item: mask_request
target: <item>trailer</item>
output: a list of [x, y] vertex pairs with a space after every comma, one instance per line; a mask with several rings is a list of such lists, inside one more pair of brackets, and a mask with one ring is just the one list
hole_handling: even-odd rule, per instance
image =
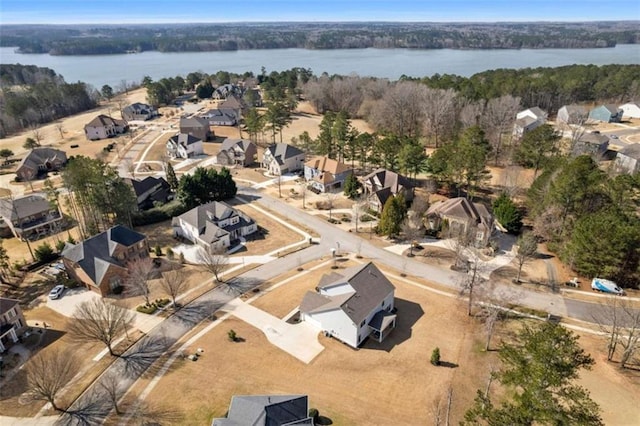
[[624, 295], [624, 291], [614, 282], [610, 280], [599, 278], [593, 278], [591, 285], [592, 290], [597, 291], [619, 295]]

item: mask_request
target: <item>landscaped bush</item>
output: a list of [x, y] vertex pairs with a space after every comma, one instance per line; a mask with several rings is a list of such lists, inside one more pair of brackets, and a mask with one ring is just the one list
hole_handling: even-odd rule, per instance
[[339, 220], [342, 222], [349, 223], [351, 222], [351, 219], [347, 217], [343, 217]]
[[319, 414], [319, 411], [315, 408], [310, 408], [308, 412], [308, 416], [312, 418], [315, 424], [317, 422]]
[[232, 329], [228, 331], [228, 337], [230, 341], [235, 342], [237, 341], [237, 336], [236, 332]]
[[162, 298], [164, 299], [156, 299], [155, 302], [156, 306], [161, 308], [169, 304], [170, 302], [170, 300], [166, 298]]
[[441, 359], [439, 347], [436, 347], [432, 352], [430, 361], [432, 365], [439, 366], [441, 362]]
[[40, 262], [48, 262], [57, 258], [58, 257], [54, 251], [51, 245], [45, 242], [38, 246], [34, 251], [34, 255], [36, 259]]
[[58, 241], [57, 241], [55, 245], [57, 253], [58, 252], [62, 252], [66, 244], [66, 242], [62, 240]]
[[137, 312], [148, 314], [153, 314], [157, 309], [157, 307], [155, 303], [153, 303], [149, 305], [139, 305], [136, 309]]
[[329, 218], [331, 219], [328, 219], [328, 222], [332, 224], [338, 224], [341, 222], [338, 220], [333, 218]]
[[169, 247], [166, 251], [166, 255], [169, 260], [173, 260], [174, 258], [174, 254], [173, 250]]
[[160, 245], [156, 245], [154, 249], [154, 254], [159, 257], [163, 255], [162, 249], [161, 249]]
[[361, 216], [360, 219], [361, 222], [369, 222], [375, 220], [375, 217], [372, 216], [368, 214], [365, 214]]

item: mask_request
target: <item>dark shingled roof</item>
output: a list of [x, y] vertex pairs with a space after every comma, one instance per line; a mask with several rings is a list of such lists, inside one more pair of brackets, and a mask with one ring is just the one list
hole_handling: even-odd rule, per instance
[[0, 315], [1, 315], [7, 312], [15, 306], [19, 304], [19, 300], [1, 297], [0, 298]]
[[[241, 211], [234, 209], [226, 203], [215, 201], [196, 207], [177, 217], [187, 223], [197, 228], [200, 233], [199, 238], [208, 243], [214, 242], [224, 235], [236, 229], [245, 227], [250, 225], [255, 222], [248, 216]], [[240, 218], [238, 223], [221, 228], [216, 223], [236, 215]]]
[[62, 256], [78, 264], [83, 271], [88, 275], [95, 284], [101, 283], [105, 273], [110, 265], [114, 265], [120, 267], [124, 267], [123, 263], [112, 257], [117, 245], [122, 245], [128, 247], [133, 245], [145, 239], [145, 235], [120, 225], [118, 225], [110, 229], [94, 236], [75, 245], [67, 245], [63, 251]]
[[345, 269], [342, 274], [332, 273], [322, 278], [318, 287], [320, 289], [347, 284], [352, 287], [353, 291], [334, 296], [319, 295], [311, 291], [306, 294], [300, 306], [301, 312], [319, 312], [334, 309], [338, 306], [346, 313], [355, 324], [359, 324], [396, 288], [372, 262], [362, 265], [358, 265]]
[[304, 154], [304, 152], [296, 147], [285, 143], [277, 143], [271, 145], [267, 148], [274, 159], [280, 163], [285, 160], [296, 156]]
[[308, 397], [304, 395], [269, 395], [257, 396], [233, 396], [228, 413], [226, 418], [213, 419], [212, 426], [273, 426], [296, 425], [311, 425], [313, 424], [308, 415]]
[[222, 143], [220, 147], [220, 151], [226, 151], [233, 148], [237, 146], [240, 147], [243, 152], [245, 152], [249, 146], [254, 145], [251, 141], [243, 139], [239, 139], [227, 138]]
[[127, 121], [115, 119], [106, 115], [101, 114], [96, 117], [84, 127], [96, 127], [119, 126], [125, 126]]
[[179, 128], [200, 128], [205, 127], [203, 128], [209, 129], [209, 124], [206, 119], [199, 117], [196, 116], [188, 118], [180, 118]]
[[619, 155], [623, 155], [638, 160], [640, 160], [640, 143], [636, 143], [627, 146], [619, 152]]
[[160, 184], [162, 188], [169, 188], [169, 185], [163, 177], [158, 178], [151, 176], [149, 176], [141, 180], [127, 178], [124, 180], [131, 184], [136, 195], [139, 196], [143, 194], [153, 188], [157, 185]]
[[173, 136], [169, 139], [173, 144], [177, 144], [181, 145], [185, 147], [189, 145], [201, 142], [201, 139], [198, 138], [192, 135], [185, 133], [180, 133], [178, 134]]

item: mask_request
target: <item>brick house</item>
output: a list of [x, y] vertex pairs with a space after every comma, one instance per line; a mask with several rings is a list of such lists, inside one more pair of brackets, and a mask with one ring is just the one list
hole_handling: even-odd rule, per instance
[[128, 274], [126, 263], [131, 261], [149, 256], [149, 248], [146, 236], [123, 226], [119, 225], [74, 245], [68, 244], [61, 254], [68, 276], [103, 297], [110, 293], [117, 287], [122, 287]]

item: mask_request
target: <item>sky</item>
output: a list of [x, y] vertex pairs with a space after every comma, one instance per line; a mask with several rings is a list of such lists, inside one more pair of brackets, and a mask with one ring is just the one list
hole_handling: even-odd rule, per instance
[[0, 24], [14, 24], [35, 23], [40, 24], [115, 23], [247, 22], [305, 21], [309, 22], [330, 21], [390, 21], [413, 22], [425, 21], [438, 22], [561, 21], [630, 20], [640, 20], [640, 0], [617, 2], [598, 0], [531, 0], [527, 2], [516, 0], [340, 0], [237, 0], [226, 1], [206, 0], [9, 0], [0, 0]]

